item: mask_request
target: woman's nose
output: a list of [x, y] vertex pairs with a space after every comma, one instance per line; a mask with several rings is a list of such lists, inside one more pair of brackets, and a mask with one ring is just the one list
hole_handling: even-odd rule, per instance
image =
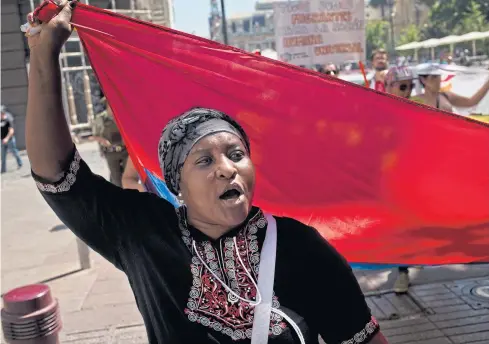
[[216, 173], [217, 178], [222, 179], [231, 179], [236, 175], [237, 171], [237, 170], [233, 161], [232, 161], [226, 157], [225, 157], [221, 159], [220, 160], [217, 166]]

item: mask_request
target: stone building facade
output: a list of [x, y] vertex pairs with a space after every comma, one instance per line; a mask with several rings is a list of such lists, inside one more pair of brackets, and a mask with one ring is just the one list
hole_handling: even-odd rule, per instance
[[[42, 1], [39, 0], [1, 0], [1, 103], [7, 106], [8, 110], [14, 115], [17, 144], [20, 149], [25, 148], [25, 139], [24, 132], [27, 96], [29, 53], [27, 42], [20, 29], [28, 13]], [[90, 88], [92, 92], [92, 98], [95, 112], [97, 108], [96, 100], [101, 96], [97, 82], [90, 70], [90, 66], [82, 66], [87, 64], [87, 60], [84, 62], [81, 56], [76, 56], [76, 52], [80, 53], [80, 46], [75, 34], [65, 46], [66, 52], [72, 54], [64, 60], [63, 81], [69, 80], [73, 90], [75, 114], [79, 122], [87, 121], [87, 109], [85, 105], [84, 86], [84, 76], [88, 75]], [[81, 2], [127, 15], [150, 21], [161, 25], [173, 27], [173, 9], [172, 0], [80, 0]], [[66, 93], [64, 97], [65, 110], [68, 114], [67, 99]], [[68, 67], [75, 67], [73, 71], [68, 71]]]

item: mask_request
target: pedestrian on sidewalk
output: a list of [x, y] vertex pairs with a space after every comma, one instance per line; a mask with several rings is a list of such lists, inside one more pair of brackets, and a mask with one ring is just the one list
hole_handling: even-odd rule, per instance
[[270, 339], [279, 344], [317, 344], [319, 334], [328, 343], [382, 344], [386, 342], [367, 304], [351, 268], [343, 257], [313, 228], [293, 219], [265, 214], [252, 204], [255, 187], [255, 170], [250, 154], [250, 142], [242, 127], [227, 115], [214, 109], [196, 108], [177, 116], [165, 126], [158, 147], [155, 147], [167, 187], [185, 204], [176, 209], [170, 202], [151, 193], [121, 189], [94, 174], [80, 156], [71, 139], [63, 113], [59, 64], [54, 62], [72, 31], [70, 21], [75, 2], [63, 2], [64, 8], [51, 21], [43, 24], [40, 34], [27, 37], [31, 49], [27, 122], [27, 150], [35, 180], [45, 200], [70, 229], [96, 251], [126, 273], [145, 323], [150, 343], [194, 343], [205, 344], [250, 343], [259, 335], [259, 342], [266, 342]]
[[2, 142], [1, 157], [1, 173], [6, 173], [6, 164], [7, 152], [10, 151], [14, 156], [16, 160], [19, 170], [22, 166], [22, 160], [19, 154], [19, 152], [16, 146], [15, 132], [14, 127], [14, 122], [12, 114], [8, 112], [5, 106], [1, 104], [1, 138]]
[[114, 119], [112, 109], [104, 97], [101, 101], [106, 104], [106, 110], [98, 114], [95, 119], [93, 129], [93, 135], [90, 139], [97, 141], [103, 157], [106, 159], [110, 173], [110, 181], [115, 185], [122, 187], [122, 178], [125, 166], [129, 156], [121, 134]]

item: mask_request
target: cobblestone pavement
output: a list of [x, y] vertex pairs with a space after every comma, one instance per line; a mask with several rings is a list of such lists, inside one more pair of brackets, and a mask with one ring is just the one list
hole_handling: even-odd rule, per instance
[[[91, 252], [92, 268], [81, 271], [77, 253], [77, 243], [72, 233], [64, 227], [44, 202], [37, 191], [30, 175], [27, 160], [23, 169], [15, 170], [15, 162], [9, 159], [10, 170], [2, 176], [1, 223], [2, 227], [1, 254], [2, 293], [18, 286], [43, 281], [48, 283], [60, 303], [63, 322], [62, 343], [147, 343], [142, 321], [125, 275], [113, 267], [96, 253]], [[400, 297], [390, 292], [397, 274], [392, 270], [376, 271], [356, 271], [356, 275], [374, 315], [380, 320], [383, 331], [392, 344], [416, 343], [421, 344], [489, 344], [489, 306], [488, 302], [489, 290], [489, 265], [481, 265], [437, 267], [411, 270], [413, 286], [409, 295]], [[79, 146], [80, 153], [96, 173], [107, 176], [107, 169], [94, 144], [84, 144]]]

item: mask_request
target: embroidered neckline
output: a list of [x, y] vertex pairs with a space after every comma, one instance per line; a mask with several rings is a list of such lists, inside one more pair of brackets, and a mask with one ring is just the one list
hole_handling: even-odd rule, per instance
[[39, 190], [43, 192], [54, 193], [60, 193], [69, 191], [76, 181], [76, 177], [80, 167], [81, 157], [76, 149], [74, 155], [69, 167], [68, 171], [64, 173], [64, 174], [60, 181], [53, 183], [44, 183], [36, 181], [36, 185]]
[[[262, 211], [258, 207], [253, 207], [246, 219], [242, 224], [236, 227], [221, 235], [219, 238], [215, 239], [210, 237], [193, 226], [187, 222], [187, 207], [184, 205], [176, 208], [176, 213], [178, 218], [179, 228], [183, 236], [191, 237], [194, 241], [199, 242], [209, 241], [210, 242], [215, 243], [225, 239], [229, 237], [237, 237], [240, 231], [246, 230], [246, 227], [250, 225], [252, 222], [257, 221], [258, 217], [263, 217], [266, 224], [266, 220]], [[191, 244], [190, 245], [186, 243], [186, 245], [192, 252]]]
[[[241, 300], [231, 293], [228, 293], [221, 283], [214, 278], [213, 274], [226, 283], [235, 293], [248, 300], [256, 301], [257, 293], [255, 285], [250, 277], [257, 281], [260, 259], [260, 249], [258, 241], [258, 231], [266, 228], [267, 222], [261, 210], [260, 210], [248, 220], [247, 224], [237, 232], [235, 238], [237, 246], [235, 250], [233, 237], [224, 237], [217, 240], [213, 245], [208, 239], [196, 244], [196, 248], [200, 255], [212, 272], [207, 270], [193, 250], [191, 234], [187, 227], [185, 209], [179, 209], [177, 213], [179, 217], [179, 225], [182, 235], [182, 239], [192, 254], [191, 267], [193, 281], [185, 311], [189, 320], [210, 328], [229, 336], [234, 340], [251, 339], [252, 331], [254, 307], [247, 302]], [[272, 335], [280, 335], [287, 326], [280, 315], [272, 313], [269, 330]], [[272, 307], [278, 309], [280, 305], [278, 298], [274, 295], [272, 301]], [[245, 266], [244, 268], [238, 259], [237, 253]], [[251, 276], [247, 275], [245, 268], [250, 272]]]

